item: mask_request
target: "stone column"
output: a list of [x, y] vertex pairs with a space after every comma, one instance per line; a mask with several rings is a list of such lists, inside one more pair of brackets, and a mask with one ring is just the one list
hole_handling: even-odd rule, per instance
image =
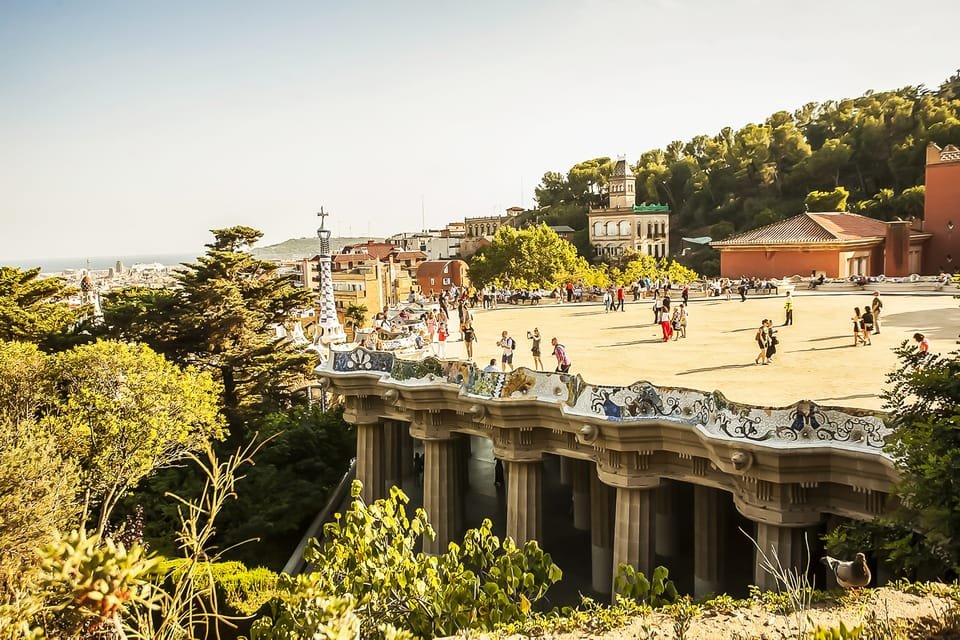
[[424, 478], [423, 493], [424, 507], [436, 533], [436, 538], [432, 541], [424, 537], [423, 547], [425, 553], [436, 555], [445, 552], [450, 541], [454, 540], [461, 532], [457, 530], [457, 523], [462, 521], [462, 516], [458, 515], [458, 510], [462, 509], [462, 502], [457, 494], [458, 476], [458, 447], [455, 440], [451, 439], [423, 440], [424, 452]]
[[357, 438], [357, 464], [356, 468], [357, 478], [363, 485], [362, 497], [368, 504], [384, 496], [384, 463], [385, 457], [384, 426], [379, 422], [356, 424]]
[[[806, 567], [806, 546], [804, 540], [804, 533], [807, 529], [803, 527], [787, 527], [758, 522], [756, 541], [759, 547], [776, 568], [777, 558], [784, 571], [792, 568], [802, 570]], [[773, 575], [763, 569], [760, 555], [758, 551], [755, 555], [755, 566], [754, 581], [761, 589], [772, 590], [777, 588], [777, 582]]]
[[401, 486], [401, 450], [402, 424], [395, 421], [385, 421], [383, 426], [384, 434], [384, 496], [389, 495], [389, 491], [392, 486]]
[[590, 475], [593, 470], [593, 466], [590, 462], [581, 460], [572, 460], [572, 487], [573, 509], [573, 525], [576, 529], [585, 531], [590, 529], [591, 512], [590, 495]]
[[558, 454], [559, 462], [559, 481], [562, 486], [570, 486], [572, 479], [572, 472], [573, 460], [567, 457]]
[[656, 512], [656, 531], [655, 538], [657, 555], [666, 558], [673, 558], [677, 553], [677, 547], [678, 525], [677, 510], [683, 506], [678, 504], [680, 498], [677, 485], [675, 481], [663, 479], [655, 494]]
[[612, 566], [613, 561], [611, 515], [612, 488], [600, 481], [594, 466], [590, 465], [589, 469], [591, 522], [592, 587], [594, 591], [604, 594], [610, 593], [612, 584]]
[[726, 533], [728, 526], [727, 511], [721, 501], [722, 497], [717, 489], [696, 485], [694, 491], [694, 595], [699, 596], [719, 592], [722, 586], [722, 561], [725, 549]]
[[617, 487], [612, 571], [615, 577], [619, 564], [624, 563], [631, 565], [649, 577], [655, 566], [655, 558], [653, 504], [654, 489], [646, 488], [631, 488]]
[[399, 429], [399, 462], [400, 470], [399, 470], [401, 481], [409, 479], [414, 476], [414, 439], [409, 430], [411, 425], [406, 422], [397, 422]]
[[517, 544], [521, 545], [530, 540], [542, 541], [542, 463], [538, 461], [507, 461], [505, 463], [507, 474], [506, 480], [507, 488], [507, 504], [506, 535], [513, 538]]

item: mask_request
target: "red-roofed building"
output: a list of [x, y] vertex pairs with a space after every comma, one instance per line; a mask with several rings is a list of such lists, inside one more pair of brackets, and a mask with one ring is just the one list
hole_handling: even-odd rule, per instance
[[911, 223], [904, 221], [885, 222], [846, 212], [824, 213], [808, 212], [711, 243], [720, 252], [721, 276], [734, 278], [743, 275], [765, 278], [777, 278], [795, 275], [821, 274], [833, 278], [843, 278], [855, 275], [872, 275], [903, 276], [921, 271], [923, 245], [932, 235], [911, 229]]
[[466, 262], [458, 259], [451, 260], [434, 260], [421, 263], [416, 270], [416, 281], [422, 293], [429, 296], [448, 290], [454, 285], [460, 288], [469, 286], [468, 269]]
[[428, 259], [427, 255], [420, 251], [405, 251], [392, 243], [369, 241], [363, 243], [345, 246], [341, 251], [332, 257], [332, 270], [337, 272], [371, 264], [376, 261], [385, 262], [393, 262], [403, 268], [412, 270], [420, 263]]

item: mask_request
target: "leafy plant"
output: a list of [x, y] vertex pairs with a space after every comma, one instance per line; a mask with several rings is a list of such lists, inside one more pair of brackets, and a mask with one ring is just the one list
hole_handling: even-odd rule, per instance
[[819, 626], [813, 630], [813, 640], [858, 640], [861, 638], [863, 631], [862, 625], [848, 628], [842, 621], [839, 626], [830, 628]]
[[617, 596], [630, 599], [647, 604], [655, 608], [662, 607], [677, 601], [678, 593], [673, 582], [668, 579], [668, 570], [662, 566], [655, 567], [652, 577], [648, 580], [644, 573], [625, 563], [621, 563], [618, 567], [614, 582], [614, 591]]
[[362, 485], [355, 481], [352, 487], [353, 502], [347, 512], [325, 527], [323, 542], [312, 541], [304, 557], [317, 568], [312, 575], [280, 579], [281, 597], [276, 600], [272, 615], [257, 622], [258, 634], [276, 628], [281, 634], [292, 607], [308, 606], [299, 594], [321, 594], [325, 597], [350, 597], [360, 620], [362, 637], [383, 637], [379, 626], [385, 623], [407, 630], [419, 637], [449, 635], [465, 629], [493, 629], [496, 625], [524, 619], [532, 613], [532, 607], [561, 576], [560, 570], [533, 540], [518, 548], [509, 537], [502, 542], [492, 534], [492, 523], [487, 519], [479, 528], [468, 531], [460, 544], [451, 543], [447, 551], [436, 557], [414, 551], [422, 537], [435, 535], [422, 508], [409, 518], [406, 512], [407, 497], [398, 487], [391, 487], [390, 496], [367, 506], [360, 497]]

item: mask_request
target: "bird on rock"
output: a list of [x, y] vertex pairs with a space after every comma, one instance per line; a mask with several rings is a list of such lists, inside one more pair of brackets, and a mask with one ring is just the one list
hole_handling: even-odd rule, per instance
[[825, 556], [822, 561], [835, 575], [838, 585], [844, 588], [851, 589], [865, 587], [870, 583], [872, 576], [863, 553], [857, 553], [853, 561], [843, 561], [829, 556]]

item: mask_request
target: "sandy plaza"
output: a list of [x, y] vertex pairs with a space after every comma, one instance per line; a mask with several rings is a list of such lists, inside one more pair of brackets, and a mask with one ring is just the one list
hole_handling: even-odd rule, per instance
[[[726, 299], [691, 297], [687, 338], [663, 343], [660, 326], [653, 323], [652, 300], [627, 301], [625, 311], [605, 312], [602, 303], [556, 304], [548, 299], [539, 305], [501, 305], [496, 309], [473, 309], [478, 339], [474, 346], [474, 360], [482, 368], [494, 357], [499, 367], [501, 350], [496, 344], [505, 329], [517, 342], [514, 367], [534, 367], [527, 332], [539, 327], [542, 338], [542, 359], [545, 369], [554, 370], [550, 341], [554, 335], [566, 346], [573, 364], [571, 371], [594, 383], [623, 385], [638, 381], [703, 390], [719, 390], [732, 401], [781, 407], [805, 398], [826, 405], [881, 409], [886, 374], [897, 364], [893, 349], [916, 332], [926, 334], [933, 352], [953, 351], [960, 328], [960, 304], [949, 294], [884, 294], [880, 335], [872, 335], [872, 346], [854, 346], [852, 320], [854, 307], [870, 306], [873, 292], [827, 293], [798, 291], [794, 293], [794, 325], [784, 326], [784, 295]], [[772, 319], [780, 342], [775, 360], [768, 366], [756, 365], [755, 332], [764, 318]], [[464, 345], [455, 329], [447, 346], [447, 357], [465, 357]]]

